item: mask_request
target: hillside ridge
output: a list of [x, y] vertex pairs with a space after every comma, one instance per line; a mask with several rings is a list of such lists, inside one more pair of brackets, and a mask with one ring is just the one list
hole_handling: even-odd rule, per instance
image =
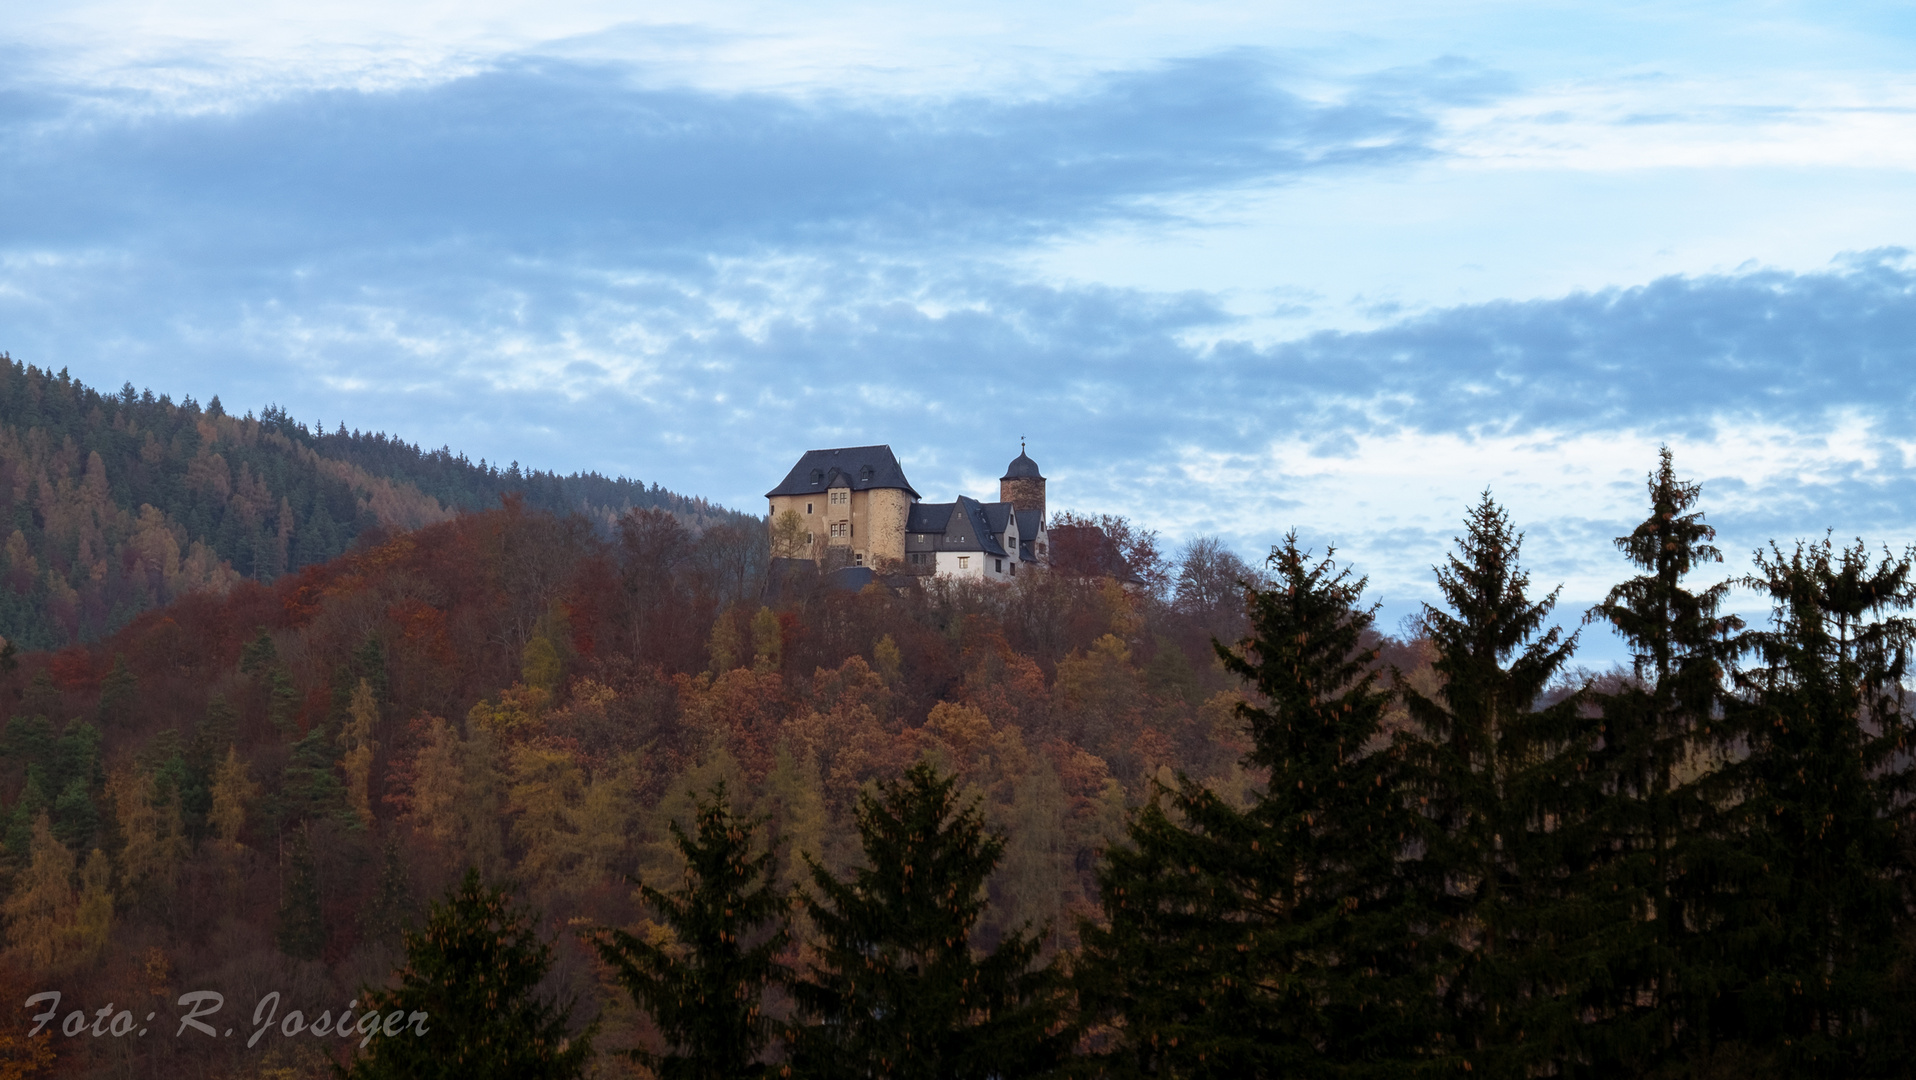
[[69, 375], [29, 365], [0, 352], [0, 635], [21, 649], [50, 648], [102, 638], [134, 617], [196, 591], [224, 592], [243, 579], [271, 582], [282, 574], [327, 562], [350, 550], [363, 536], [415, 529], [516, 496], [531, 510], [581, 515], [605, 536], [630, 509], [663, 509], [695, 530], [751, 517], [715, 504], [623, 477], [498, 467], [443, 447], [432, 451], [386, 433], [311, 429], [274, 404], [239, 417], [227, 413], [216, 396], [203, 405], [127, 385], [106, 394]]

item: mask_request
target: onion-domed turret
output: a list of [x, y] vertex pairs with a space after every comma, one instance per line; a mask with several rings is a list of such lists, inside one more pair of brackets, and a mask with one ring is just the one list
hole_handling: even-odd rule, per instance
[[1010, 462], [1005, 475], [1001, 478], [1000, 501], [1012, 503], [1021, 511], [1035, 510], [1042, 521], [1045, 509], [1045, 478], [1042, 474], [1037, 463], [1028, 456], [1021, 439], [1020, 454]]
[[1009, 480], [1027, 478], [1043, 479], [1038, 466], [1024, 451], [1021, 446], [1021, 453], [1010, 462], [1003, 480]]

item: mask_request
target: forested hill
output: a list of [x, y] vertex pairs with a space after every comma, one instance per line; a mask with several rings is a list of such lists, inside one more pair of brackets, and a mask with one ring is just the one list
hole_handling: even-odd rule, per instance
[[235, 417], [215, 397], [205, 405], [126, 387], [105, 394], [61, 372], [37, 369], [0, 353], [0, 574], [0, 634], [20, 649], [46, 648], [100, 638], [144, 611], [196, 590], [224, 591], [240, 579], [266, 580], [338, 557], [368, 530], [403, 531], [446, 519], [457, 511], [487, 508], [516, 491], [530, 509], [582, 514], [604, 531], [630, 507], [660, 507], [694, 528], [744, 515], [637, 481], [588, 473], [567, 476], [473, 462], [447, 448], [430, 451], [383, 433], [313, 431], [277, 407]]
[[332, 432], [310, 430], [281, 409], [269, 406], [260, 417], [263, 426], [317, 452], [321, 457], [350, 464], [372, 475], [411, 485], [449, 508], [466, 511], [494, 508], [505, 493], [521, 494], [527, 507], [560, 515], [577, 512], [590, 520], [606, 536], [622, 515], [633, 508], [656, 507], [667, 510], [694, 529], [716, 522], [735, 523], [751, 517], [699, 497], [687, 496], [623, 477], [609, 478], [595, 472], [567, 474], [521, 469], [516, 460], [503, 470], [482, 460], [476, 464], [448, 447], [428, 451], [385, 433], [346, 431], [343, 423]]

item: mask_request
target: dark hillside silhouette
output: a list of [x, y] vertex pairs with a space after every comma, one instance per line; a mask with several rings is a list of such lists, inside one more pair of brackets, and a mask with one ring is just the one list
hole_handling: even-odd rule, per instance
[[621, 515], [634, 508], [660, 508], [694, 528], [755, 529], [758, 519], [635, 481], [476, 464], [446, 449], [427, 451], [383, 433], [313, 431], [277, 407], [235, 418], [215, 398], [203, 405], [125, 386], [113, 394], [0, 355], [0, 634], [20, 648], [46, 648], [95, 639], [124, 625], [132, 616], [197, 591], [223, 592], [243, 578], [270, 583], [282, 574], [336, 558], [367, 536], [391, 534], [444, 520], [455, 512], [494, 508], [505, 495], [518, 494], [529, 507], [563, 515], [577, 512], [608, 536]]

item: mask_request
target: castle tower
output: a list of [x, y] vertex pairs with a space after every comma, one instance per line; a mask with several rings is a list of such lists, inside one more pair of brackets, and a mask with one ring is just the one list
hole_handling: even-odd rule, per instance
[[1037, 463], [1027, 456], [1021, 439], [1021, 453], [1009, 463], [1007, 472], [1000, 480], [1000, 501], [1012, 503], [1021, 511], [1036, 511], [1040, 521], [1044, 520], [1046, 505], [1046, 479], [1040, 472]]

